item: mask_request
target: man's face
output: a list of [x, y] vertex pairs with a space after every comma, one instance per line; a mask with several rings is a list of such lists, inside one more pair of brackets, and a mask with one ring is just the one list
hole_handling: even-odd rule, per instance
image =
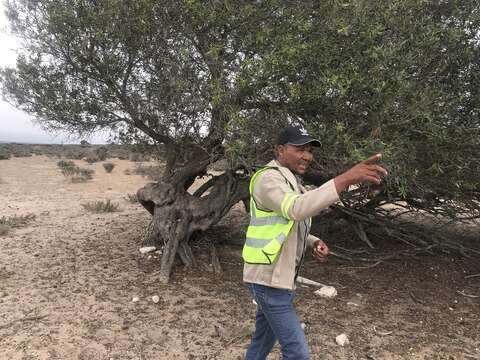
[[284, 166], [290, 169], [294, 173], [301, 175], [304, 175], [310, 163], [313, 159], [312, 146], [308, 144], [298, 146], [287, 144], [283, 145], [278, 145], [277, 150], [278, 157], [278, 161]]

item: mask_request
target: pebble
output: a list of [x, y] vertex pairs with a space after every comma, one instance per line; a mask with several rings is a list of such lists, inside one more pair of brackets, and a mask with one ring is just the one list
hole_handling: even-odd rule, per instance
[[152, 300], [154, 303], [158, 303], [160, 300], [159, 296], [155, 295], [153, 297], [152, 295]]
[[324, 298], [334, 298], [337, 294], [337, 290], [332, 286], [324, 286], [317, 290], [313, 293]]
[[343, 333], [339, 335], [335, 338], [336, 343], [341, 346], [345, 346], [345, 345], [349, 344], [349, 340], [346, 334]]
[[139, 301], [141, 299], [137, 296], [135, 296], [132, 298], [132, 302], [135, 303]]
[[152, 252], [156, 250], [156, 247], [154, 246], [146, 246], [148, 247], [143, 247], [139, 249], [140, 253], [144, 254], [147, 253]]

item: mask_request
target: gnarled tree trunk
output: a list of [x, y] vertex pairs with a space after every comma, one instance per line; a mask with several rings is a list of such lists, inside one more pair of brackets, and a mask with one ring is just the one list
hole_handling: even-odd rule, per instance
[[[153, 230], [158, 242], [165, 244], [161, 261], [160, 276], [160, 281], [168, 283], [176, 255], [177, 253], [185, 265], [190, 265], [194, 259], [188, 242], [192, 234], [197, 231], [203, 231], [215, 224], [227, 213], [234, 204], [248, 197], [248, 180], [242, 175], [232, 171], [228, 171], [211, 179], [192, 194], [187, 191], [196, 178], [205, 174], [207, 166], [211, 161], [211, 156], [198, 147], [192, 147], [186, 154], [184, 163], [178, 156], [174, 159], [168, 159], [164, 175], [160, 182], [148, 184], [139, 190], [137, 194], [139, 201], [153, 215]], [[177, 149], [169, 154], [180, 154]], [[178, 163], [182, 164], [175, 168]]]

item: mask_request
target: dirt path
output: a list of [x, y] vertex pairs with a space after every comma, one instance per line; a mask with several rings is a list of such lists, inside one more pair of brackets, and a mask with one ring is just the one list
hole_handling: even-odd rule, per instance
[[[157, 282], [158, 260], [155, 256], [139, 254], [141, 232], [150, 217], [139, 205], [128, 203], [124, 198], [127, 193], [133, 193], [148, 180], [136, 175], [125, 175], [124, 170], [135, 167], [131, 162], [113, 159], [117, 167], [108, 175], [99, 164], [89, 165], [79, 160], [78, 165], [95, 169], [93, 181], [73, 185], [66, 181], [56, 166], [57, 159], [35, 156], [0, 161], [0, 216], [35, 214], [36, 218], [29, 226], [15, 230], [0, 239], [0, 359], [241, 359], [252, 329], [255, 308], [241, 282], [240, 248], [220, 245], [219, 252], [224, 272], [220, 277], [213, 274], [201, 246], [198, 267], [187, 272], [179, 266], [169, 286]], [[340, 294], [333, 300], [318, 299], [311, 288], [298, 288], [297, 303], [299, 313], [305, 324], [313, 359], [480, 359], [480, 299], [462, 296], [457, 291], [480, 295], [480, 279], [465, 279], [465, 275], [480, 273], [479, 260], [427, 257], [381, 264], [371, 269], [356, 269], [333, 260], [321, 267], [311, 260], [307, 262], [304, 276], [336, 286]], [[237, 209], [218, 227], [208, 234], [213, 237], [237, 236], [242, 213]], [[81, 206], [82, 202], [109, 199], [119, 203], [121, 212], [98, 214], [87, 213]], [[348, 334], [352, 343], [343, 349], [334, 343], [334, 337], [343, 332]], [[278, 347], [269, 359], [279, 359]], [[151, 301], [152, 295], [160, 296], [159, 304]], [[134, 296], [140, 297], [138, 302], [131, 302]]]

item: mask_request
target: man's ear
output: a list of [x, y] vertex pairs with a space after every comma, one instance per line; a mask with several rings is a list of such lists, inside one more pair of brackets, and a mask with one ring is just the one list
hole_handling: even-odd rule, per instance
[[285, 149], [284, 145], [277, 145], [276, 150], [276, 154], [278, 159], [279, 158], [283, 156], [284, 149]]

